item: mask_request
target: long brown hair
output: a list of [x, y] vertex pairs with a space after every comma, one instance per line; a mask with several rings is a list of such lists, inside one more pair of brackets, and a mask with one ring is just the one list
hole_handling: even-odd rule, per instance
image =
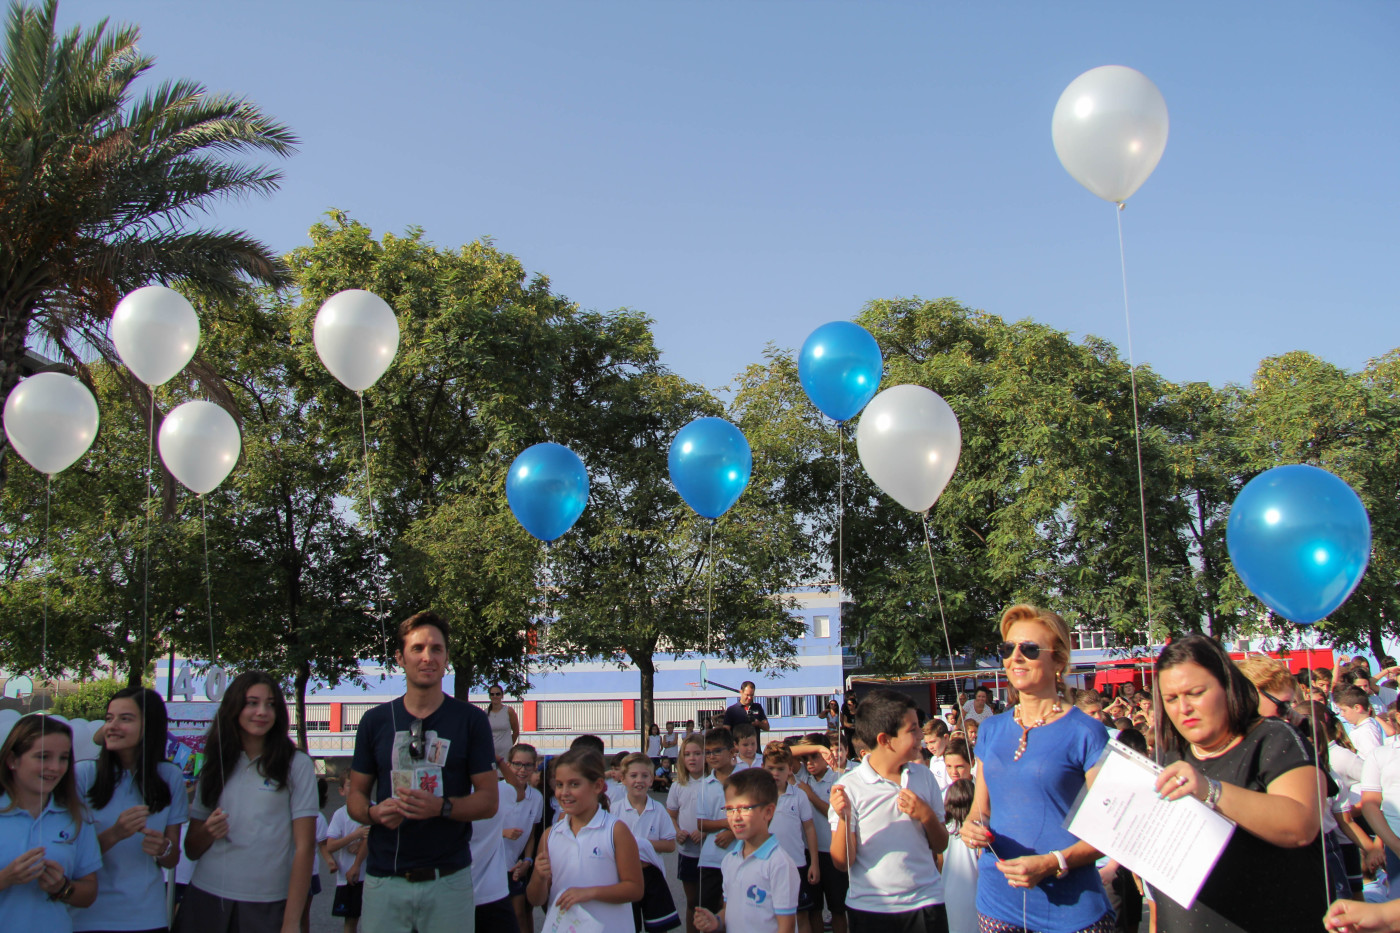
[[5, 813], [17, 806], [15, 778], [10, 759], [18, 759], [43, 738], [56, 734], [67, 738], [70, 745], [69, 766], [52, 792], [52, 799], [67, 810], [76, 827], [86, 818], [86, 808], [77, 789], [73, 765], [72, 750], [73, 734], [71, 728], [65, 723], [43, 714], [30, 714], [18, 719], [0, 749], [0, 789], [11, 799]]
[[[132, 777], [133, 785], [143, 797], [143, 801], [153, 814], [163, 810], [171, 804], [171, 790], [159, 774], [159, 765], [164, 761], [168, 734], [168, 716], [164, 702], [157, 692], [144, 687], [128, 687], [115, 693], [108, 703], [108, 711], [113, 701], [121, 699], [132, 700], [141, 713], [142, 742], [135, 759]], [[94, 782], [87, 795], [92, 807], [99, 810], [109, 804], [121, 778], [122, 766], [117, 755], [104, 746], [97, 757]]]
[[289, 736], [289, 715], [284, 695], [278, 682], [267, 673], [260, 671], [248, 671], [235, 678], [229, 685], [205, 739], [206, 760], [200, 775], [200, 800], [210, 809], [217, 807], [229, 774], [243, 752], [239, 717], [244, 707], [248, 691], [256, 685], [266, 685], [271, 689], [274, 711], [274, 723], [264, 740], [263, 748], [256, 765], [259, 774], [274, 781], [279, 790], [286, 787], [293, 758], [297, 750]]

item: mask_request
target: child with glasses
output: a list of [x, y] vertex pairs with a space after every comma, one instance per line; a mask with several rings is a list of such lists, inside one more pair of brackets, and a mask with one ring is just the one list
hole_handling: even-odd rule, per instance
[[[522, 930], [532, 928], [532, 909], [526, 897], [526, 888], [534, 862], [544, 802], [542, 794], [532, 783], [532, 779], [538, 772], [538, 752], [532, 745], [522, 743], [512, 746], [506, 759], [506, 767], [517, 781], [511, 782], [503, 781], [500, 787], [500, 808], [503, 812], [502, 827], [506, 858], [508, 888], [518, 924]], [[523, 790], [518, 790], [515, 784], [523, 784]]]
[[698, 796], [697, 816], [698, 829], [705, 836], [700, 856], [699, 904], [714, 915], [723, 909], [724, 895], [721, 868], [725, 851], [732, 845], [735, 838], [724, 815], [725, 783], [735, 771], [735, 743], [731, 731], [724, 726], [709, 730], [705, 739], [705, 760], [710, 773], [701, 780]]
[[733, 837], [739, 841], [724, 854], [720, 869], [723, 881], [724, 906], [719, 912], [697, 907], [694, 922], [700, 933], [730, 930], [742, 933], [794, 933], [799, 883], [798, 868], [768, 829], [779, 797], [777, 782], [763, 769], [751, 768], [732, 775], [725, 790], [723, 812]]

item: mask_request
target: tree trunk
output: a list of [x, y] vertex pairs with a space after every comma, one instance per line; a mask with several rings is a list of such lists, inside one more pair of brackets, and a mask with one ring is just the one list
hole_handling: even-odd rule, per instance
[[641, 749], [645, 753], [650, 731], [650, 727], [654, 720], [654, 697], [655, 667], [652, 653], [632, 657], [640, 673], [640, 694], [641, 708], [640, 721]]
[[[21, 363], [24, 357], [26, 338], [31, 314], [27, 309], [23, 311], [15, 310], [0, 314], [0, 411], [7, 400], [10, 393], [19, 382], [21, 375]], [[0, 488], [4, 485], [7, 468], [9, 445], [8, 438], [0, 434]]]
[[1373, 614], [1368, 627], [1368, 638], [1373, 658], [1378, 666], [1373, 669], [1379, 672], [1380, 659], [1386, 654], [1379, 619]]
[[469, 654], [459, 651], [453, 659], [454, 681], [453, 697], [468, 703], [471, 688], [475, 677], [473, 664]]
[[305, 697], [310, 675], [310, 666], [308, 661], [302, 661], [298, 666], [295, 679], [295, 699], [297, 715], [297, 745], [304, 752], [309, 753], [306, 724], [306, 708]]

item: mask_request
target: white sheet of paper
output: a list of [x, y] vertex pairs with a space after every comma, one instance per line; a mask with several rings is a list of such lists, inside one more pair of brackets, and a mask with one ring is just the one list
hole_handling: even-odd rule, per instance
[[1191, 796], [1170, 802], [1159, 798], [1153, 786], [1161, 767], [1112, 740], [1101, 757], [1095, 783], [1080, 793], [1064, 824], [1071, 833], [1128, 868], [1159, 891], [1189, 909], [1234, 831], [1235, 824]]
[[555, 905], [550, 908], [545, 920], [544, 933], [604, 933], [603, 925], [581, 905], [575, 905], [567, 910], [562, 911]]

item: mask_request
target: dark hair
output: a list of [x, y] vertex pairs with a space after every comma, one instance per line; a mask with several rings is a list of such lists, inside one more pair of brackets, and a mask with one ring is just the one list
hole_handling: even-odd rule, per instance
[[595, 752], [601, 757], [605, 751], [605, 745], [602, 739], [596, 735], [588, 734], [577, 736], [570, 744], [570, 751], [581, 749], [591, 750]]
[[888, 689], [877, 689], [869, 692], [862, 699], [855, 718], [855, 733], [872, 751], [878, 747], [878, 735], [885, 734], [894, 737], [903, 727], [907, 712], [916, 707], [907, 695]]
[[1113, 727], [1118, 729], [1121, 731], [1130, 730], [1134, 728], [1132, 719], [1128, 717], [1118, 717], [1113, 722]]
[[[131, 776], [133, 785], [140, 792], [145, 804], [153, 814], [171, 805], [171, 790], [159, 774], [159, 765], [165, 760], [168, 735], [168, 716], [164, 701], [155, 691], [138, 686], [123, 688], [110, 698], [106, 707], [109, 714], [112, 702], [121, 699], [132, 700], [137, 707], [141, 720], [142, 735]], [[88, 793], [88, 800], [94, 809], [101, 809], [109, 804], [122, 776], [123, 769], [118, 755], [109, 751], [104, 745], [98, 754], [93, 783]]]
[[1185, 663], [1193, 663], [1205, 669], [1224, 689], [1226, 696], [1227, 727], [1232, 735], [1244, 736], [1259, 718], [1257, 689], [1238, 669], [1217, 641], [1203, 634], [1190, 634], [1176, 640], [1165, 647], [1156, 662], [1154, 670], [1158, 689], [1154, 701], [1154, 714], [1166, 740], [1154, 750], [1159, 758], [1164, 750], [1159, 746], [1164, 743], [1185, 758], [1190, 742], [1181, 734], [1165, 711], [1161, 695], [1161, 676], [1163, 672]]
[[745, 689], [751, 688], [756, 690], [756, 684], [752, 681], [746, 680], [741, 683], [740, 692], [741, 692]]
[[324, 777], [317, 777], [317, 783], [318, 805], [321, 810], [325, 808], [328, 799], [329, 781]]
[[734, 734], [728, 727], [720, 726], [707, 731], [705, 735], [705, 743], [707, 747], [716, 744], [721, 745], [727, 750], [733, 750], [736, 745]]
[[1315, 678], [1320, 675], [1330, 682], [1332, 679], [1333, 673], [1331, 669], [1323, 667], [1312, 668], [1311, 677]]
[[1349, 662], [1349, 668], [1359, 673], [1364, 672], [1369, 677], [1371, 666], [1368, 659], [1362, 655], [1357, 655]]
[[1360, 678], [1369, 681], [1369, 672], [1359, 671], [1352, 667], [1348, 667], [1339, 671], [1334, 679], [1334, 686], [1349, 685], [1354, 685], [1356, 679]]
[[1351, 684], [1345, 684], [1335, 688], [1332, 692], [1333, 702], [1339, 707], [1362, 706], [1369, 711], [1370, 707], [1369, 696], [1364, 690]]
[[940, 718], [935, 717], [929, 719], [924, 726], [922, 731], [927, 736], [931, 736], [937, 738], [950, 734], [950, 730], [947, 724]]
[[24, 715], [14, 724], [0, 749], [0, 788], [11, 800], [4, 813], [17, 807], [16, 793], [13, 772], [8, 765], [8, 759], [12, 756], [18, 759], [43, 738], [53, 735], [65, 736], [70, 742], [69, 766], [52, 791], [52, 800], [66, 809], [77, 830], [88, 816], [78, 790], [74, 773], [72, 750], [73, 730], [65, 723], [45, 714]]
[[[606, 768], [602, 756], [589, 747], [574, 747], [554, 760], [552, 764], [553, 774], [557, 776], [557, 770], [562, 767], [571, 768], [587, 781], [596, 783], [604, 780]], [[605, 810], [609, 810], [609, 801], [606, 789], [599, 792], [599, 804]]]
[[450, 645], [450, 634], [447, 622], [430, 610], [425, 610], [412, 615], [399, 624], [397, 632], [398, 638], [398, 650], [401, 654], [406, 648], [406, 642], [409, 635], [415, 629], [430, 625], [436, 627], [442, 635], [445, 647]]
[[534, 745], [523, 743], [516, 743], [508, 752], [506, 758], [508, 762], [518, 752], [524, 752], [529, 755], [538, 762], [538, 752]]
[[260, 685], [268, 686], [272, 694], [274, 713], [273, 725], [265, 737], [262, 752], [257, 761], [257, 771], [263, 778], [273, 780], [279, 790], [286, 787], [293, 759], [297, 750], [289, 736], [289, 717], [284, 695], [279, 683], [267, 673], [255, 670], [242, 673], [229, 684], [205, 738], [206, 760], [199, 776], [200, 800], [211, 810], [216, 808], [228, 777], [243, 751], [239, 721], [250, 688]]
[[1326, 762], [1328, 745], [1336, 728], [1336, 717], [1324, 702], [1306, 701], [1292, 706], [1287, 720], [1307, 741], [1311, 742], [1319, 762]]
[[944, 750], [943, 755], [944, 759], [950, 755], [956, 755], [961, 757], [970, 765], [974, 764], [976, 760], [965, 738], [953, 737], [949, 741]]
[[831, 749], [831, 740], [829, 734], [824, 732], [813, 732], [805, 735], [800, 738], [800, 744], [813, 745]]
[[1135, 728], [1121, 729], [1116, 740], [1121, 744], [1145, 756], [1148, 752], [1146, 738], [1142, 732]]
[[725, 784], [725, 794], [727, 799], [730, 795], [747, 797], [759, 806], [776, 805], [779, 796], [776, 782], [772, 775], [764, 768], [748, 768], [732, 775]]
[[954, 823], [954, 830], [958, 829], [967, 818], [973, 805], [975, 790], [975, 784], [971, 779], [964, 778], [952, 782], [945, 793], [944, 801], [946, 818]]
[[756, 728], [752, 723], [745, 722], [736, 724], [732, 728], [733, 737], [736, 743], [751, 738], [758, 739], [758, 732]]

